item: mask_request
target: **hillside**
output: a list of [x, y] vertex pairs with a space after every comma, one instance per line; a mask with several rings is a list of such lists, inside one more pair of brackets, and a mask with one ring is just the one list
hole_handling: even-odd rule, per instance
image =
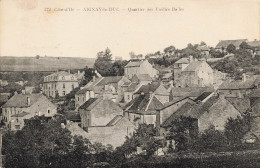
[[93, 67], [95, 60], [94, 58], [88, 58], [58, 57], [41, 57], [38, 59], [34, 57], [13, 57], [10, 56], [6, 57], [0, 57], [0, 71], [55, 71], [59, 69], [61, 70], [72, 69], [81, 69], [85, 67], [85, 66], [92, 67]]

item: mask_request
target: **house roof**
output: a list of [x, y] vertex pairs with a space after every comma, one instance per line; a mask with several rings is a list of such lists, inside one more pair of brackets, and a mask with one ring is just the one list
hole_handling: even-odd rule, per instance
[[137, 83], [131, 83], [128, 88], [127, 88], [125, 92], [134, 92], [139, 86], [139, 84]]
[[254, 116], [260, 117], [260, 98], [255, 99], [257, 100], [253, 100], [255, 101], [251, 104], [252, 114]]
[[190, 63], [189, 58], [185, 57], [182, 58], [175, 62], [175, 64], [189, 64]]
[[30, 113], [24, 112], [20, 112], [22, 113], [15, 114], [10, 117], [23, 117], [29, 114]]
[[151, 79], [150, 75], [146, 74], [137, 74], [133, 75], [135, 76], [141, 81], [152, 81], [152, 77]]
[[208, 45], [199, 45], [197, 48], [198, 50], [203, 51], [209, 51], [210, 49], [206, 46]]
[[[41, 98], [45, 96], [41, 94], [16, 94], [8, 100], [2, 107], [29, 107], [35, 103]], [[28, 106], [27, 102], [27, 98], [30, 98], [30, 103]]]
[[248, 96], [250, 97], [254, 98], [253, 97], [257, 98], [255, 97], [260, 98], [260, 88], [252, 90], [252, 93]]
[[260, 41], [254, 40], [256, 41], [253, 41], [247, 42], [248, 45], [252, 47], [260, 47]]
[[102, 77], [101, 81], [96, 84], [96, 86], [102, 86], [113, 83], [117, 83], [124, 77], [122, 76], [111, 76], [107, 77]]
[[219, 87], [220, 90], [233, 89], [247, 89], [254, 88], [256, 84], [259, 84], [258, 77], [257, 78], [251, 77], [253, 78], [248, 79], [245, 81], [231, 81], [233, 82], [226, 81], [222, 83]]
[[201, 104], [193, 104], [189, 102], [187, 102], [184, 104], [164, 122], [162, 123], [162, 127], [166, 127], [171, 125], [172, 122], [176, 119], [181, 116], [194, 118], [197, 119], [202, 115], [214, 104], [215, 104], [218, 99], [218, 96], [212, 96], [212, 97], [208, 99], [205, 103]]
[[124, 67], [138, 67], [145, 61], [131, 61]]
[[156, 90], [160, 85], [160, 83], [158, 82], [153, 82], [147, 85], [142, 85], [138, 90], [136, 93], [136, 94], [140, 94], [142, 93], [149, 94], [147, 93], [152, 92], [156, 91]]
[[199, 67], [201, 64], [206, 63], [205, 61], [194, 61], [190, 63], [183, 71], [196, 71]]
[[121, 115], [117, 115], [105, 126], [113, 126], [117, 124], [117, 122], [118, 122], [124, 117]]
[[97, 103], [101, 101], [101, 99], [97, 98], [89, 98], [91, 99], [87, 99], [89, 100], [87, 101], [78, 108], [81, 109], [88, 110], [89, 111], [93, 109]]
[[250, 100], [247, 98], [243, 98], [243, 99], [241, 98], [229, 97], [224, 98], [229, 101], [241, 114], [243, 114], [248, 110], [250, 110]]
[[135, 98], [131, 101], [125, 106], [126, 110], [126, 111], [141, 114], [155, 114], [156, 110], [156, 108], [163, 106], [163, 104], [155, 97], [157, 96], [152, 96], [148, 94], [144, 94], [146, 95], [141, 95]]
[[54, 73], [53, 73], [47, 76], [47, 77], [51, 76], [55, 76], [62, 75], [62, 76], [71, 75], [69, 72], [63, 71], [59, 71]]
[[71, 111], [69, 111], [65, 113], [65, 116], [67, 120], [81, 120], [80, 114], [77, 112]]
[[186, 88], [174, 87], [171, 91], [171, 95], [174, 97], [196, 97], [196, 98], [205, 92], [213, 92], [214, 90], [214, 88], [208, 87], [190, 87]]
[[200, 101], [202, 101], [206, 98], [211, 94], [213, 93], [211, 92], [204, 92], [194, 100], [195, 102]]
[[171, 101], [167, 103], [166, 103], [162, 106], [157, 108], [157, 110], [161, 110], [166, 108], [181, 101], [187, 99], [193, 100], [188, 97], [177, 97], [179, 98], [175, 98]]
[[233, 44], [235, 47], [239, 47], [242, 42], [246, 42], [248, 40], [246, 39], [238, 39], [236, 40], [221, 40], [216, 46], [216, 48], [220, 48], [221, 50], [222, 47], [227, 48], [227, 47], [229, 44]]

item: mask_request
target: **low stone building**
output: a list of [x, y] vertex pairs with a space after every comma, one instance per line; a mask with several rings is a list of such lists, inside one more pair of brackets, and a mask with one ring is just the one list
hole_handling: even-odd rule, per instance
[[130, 82], [130, 80], [123, 76], [110, 76], [108, 77], [102, 77], [95, 79], [94, 80], [90, 82], [78, 91], [75, 95], [75, 105], [76, 109], [77, 109], [90, 98], [95, 98], [99, 96], [104, 96], [104, 94], [109, 95], [110, 99], [114, 101], [115, 102], [120, 102], [123, 98], [124, 96], [123, 91], [121, 86], [125, 83], [128, 82]]
[[259, 75], [248, 78], [247, 78], [245, 74], [244, 73], [241, 81], [237, 80], [238, 81], [226, 81], [220, 85], [218, 89], [218, 93], [225, 96], [226, 97], [235, 97], [242, 98], [252, 93], [253, 90], [259, 88], [260, 84], [260, 77]]
[[81, 124], [82, 128], [87, 128], [93, 126], [106, 126], [115, 116], [119, 115], [123, 115], [123, 111], [121, 107], [120, 107], [115, 103], [111, 100], [103, 98], [105, 97], [100, 97], [98, 98], [91, 98], [82, 105], [79, 107], [79, 111], [81, 118]]
[[160, 135], [167, 134], [171, 125], [173, 121], [182, 116], [185, 117], [190, 117], [195, 120], [194, 121], [194, 122], [197, 126], [199, 132], [203, 132], [211, 126], [214, 126], [216, 130], [218, 130], [223, 131], [226, 123], [229, 118], [237, 118], [237, 117], [242, 115], [240, 111], [236, 108], [226, 99], [222, 96], [211, 96], [206, 102], [198, 104], [193, 104], [189, 102], [187, 102], [183, 105], [174, 113], [167, 119], [161, 124], [160, 133]]
[[72, 135], [76, 135], [81, 136], [88, 139], [92, 143], [102, 143], [102, 145], [112, 145], [114, 149], [115, 148], [120, 146], [125, 142], [126, 138], [126, 136], [131, 137], [136, 129], [137, 129], [137, 126], [136, 126], [126, 118], [120, 115], [116, 115], [107, 125], [101, 126], [92, 126], [88, 127], [87, 131], [84, 130], [75, 123], [71, 123], [67, 125], [67, 127], [71, 132]]
[[248, 42], [248, 40], [246, 39], [238, 39], [236, 40], [224, 40], [218, 41], [220, 42], [216, 45], [215, 49], [219, 51], [226, 52], [226, 50], [228, 46], [229, 45], [231, 44], [235, 46], [237, 50], [238, 48], [239, 50], [240, 45], [244, 42]]
[[37, 115], [39, 116], [43, 115], [47, 117], [51, 117], [57, 113], [57, 106], [47, 99], [47, 97], [41, 94], [16, 94], [11, 98], [1, 107], [2, 109], [2, 113], [1, 118], [2, 120], [9, 128], [14, 129], [19, 129], [23, 127], [23, 119], [27, 119], [33, 117]]
[[149, 60], [139, 60], [137, 61], [130, 61], [124, 68], [124, 76], [130, 79], [135, 75], [143, 74], [147, 74], [152, 78], [158, 78], [159, 72], [159, 71], [154, 68], [148, 61]]

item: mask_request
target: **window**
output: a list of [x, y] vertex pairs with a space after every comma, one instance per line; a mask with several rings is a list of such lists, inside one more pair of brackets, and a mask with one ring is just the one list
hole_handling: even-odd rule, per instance
[[64, 97], [66, 93], [65, 92], [65, 91], [62, 92], [63, 94]]
[[72, 89], [74, 89], [74, 84], [72, 84]]
[[16, 118], [16, 122], [19, 122], [18, 118], [17, 120]]
[[128, 100], [130, 100], [130, 95], [126, 95], [128, 96]]
[[78, 96], [78, 102], [80, 98]]
[[50, 114], [50, 110], [49, 109], [47, 110], [48, 114]]
[[65, 88], [65, 84], [63, 84], [63, 88]]
[[84, 95], [82, 98], [84, 102]]

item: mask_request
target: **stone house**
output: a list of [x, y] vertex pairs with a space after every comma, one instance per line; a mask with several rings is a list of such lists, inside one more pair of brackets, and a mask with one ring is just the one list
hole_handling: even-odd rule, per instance
[[198, 130], [198, 132], [202, 133], [203, 132], [211, 126], [214, 126], [216, 130], [218, 130], [223, 131], [226, 123], [229, 118], [237, 118], [237, 117], [242, 115], [240, 111], [236, 108], [226, 99], [222, 96], [211, 96], [206, 102], [198, 104], [193, 104], [189, 102], [187, 102], [182, 106], [174, 113], [167, 119], [161, 124], [160, 135], [164, 134], [165, 135], [168, 131], [173, 121], [181, 116], [186, 117], [191, 117], [193, 120], [194, 118], [194, 122], [197, 126]]
[[47, 97], [41, 94], [16, 94], [11, 98], [1, 107], [2, 109], [2, 113], [1, 118], [4, 123], [10, 128], [20, 129], [23, 125], [23, 119], [25, 118], [27, 119], [33, 117], [37, 115], [39, 116], [43, 115], [47, 117], [51, 117], [57, 113], [57, 106], [47, 99]]
[[170, 96], [169, 98], [171, 102], [172, 100], [176, 99], [188, 97], [192, 99], [193, 100], [197, 99], [200, 96], [204, 93], [210, 93], [210, 94], [214, 92], [214, 88], [210, 87], [191, 87], [183, 88], [177, 87], [173, 87], [170, 92]]
[[156, 128], [159, 129], [160, 129], [161, 122], [162, 123], [163, 123], [174, 113], [183, 105], [188, 102], [191, 104], [195, 104], [195, 102], [191, 99], [188, 97], [179, 97], [181, 98], [176, 98], [168, 103], [167, 103], [160, 107], [156, 109]]
[[150, 83], [152, 83], [152, 78], [147, 74], [135, 74], [134, 76], [133, 74], [132, 81], [134, 83], [138, 83], [142, 85], [146, 85]]
[[200, 87], [213, 86], [213, 69], [204, 61], [192, 61], [182, 72], [181, 70], [181, 74], [179, 77], [178, 81], [176, 82], [176, 86], [187, 87]]
[[61, 71], [59, 71], [57, 72], [44, 77], [44, 81], [42, 86], [42, 90], [44, 94], [48, 97], [52, 97], [54, 98], [58, 96], [62, 97], [70, 93], [73, 89], [78, 87], [79, 85], [78, 77], [77, 74], [72, 74], [69, 72]]
[[228, 45], [232, 44], [237, 48], [235, 49], [239, 49], [239, 48], [243, 41], [244, 42], [248, 42], [248, 40], [246, 39], [238, 39], [236, 40], [224, 40], [218, 41], [220, 42], [216, 45], [215, 49], [219, 51], [226, 52], [226, 50], [228, 46]]
[[110, 99], [114, 101], [115, 102], [119, 102], [123, 99], [124, 95], [123, 91], [121, 86], [125, 83], [130, 82], [130, 80], [123, 76], [110, 76], [108, 77], [102, 77], [90, 82], [86, 85], [80, 90], [75, 94], [75, 107], [78, 108], [90, 98], [94, 98], [100, 96], [108, 96], [109, 94]]
[[218, 93], [225, 96], [226, 97], [235, 97], [242, 98], [252, 93], [255, 89], [259, 88], [260, 84], [260, 77], [259, 75], [251, 77], [252, 78], [247, 79], [246, 75], [244, 74], [243, 73], [242, 81], [226, 81], [221, 84], [218, 89]]
[[91, 126], [106, 126], [115, 116], [119, 115], [123, 115], [123, 111], [121, 107], [120, 107], [115, 103], [111, 100], [107, 99], [103, 97], [98, 97], [100, 98], [91, 98], [87, 100], [84, 104], [79, 107], [79, 111], [81, 118], [81, 124], [82, 128], [87, 128]]
[[193, 61], [193, 57], [191, 56], [188, 58], [185, 57], [180, 59], [174, 63], [174, 79], [175, 83], [180, 83], [179, 78], [180, 80], [181, 73], [188, 65], [189, 63]]
[[155, 127], [156, 119], [156, 108], [163, 106], [163, 102], [159, 101], [155, 94], [149, 93], [151, 94], [143, 94], [139, 95], [127, 104], [125, 105], [124, 110], [124, 116], [130, 121], [136, 124], [136, 125], [144, 123], [154, 125]]
[[71, 123], [67, 125], [67, 128], [71, 131], [72, 135], [76, 135], [81, 136], [90, 140], [91, 143], [101, 143], [104, 145], [112, 145], [114, 149], [115, 148], [122, 145], [125, 141], [125, 136], [131, 137], [136, 129], [137, 129], [137, 126], [136, 126], [126, 118], [120, 115], [116, 115], [107, 125], [101, 126], [92, 126], [88, 127], [87, 132], [80, 127], [75, 123]]
[[139, 61], [130, 61], [124, 68], [124, 74], [125, 72], [124, 76], [130, 79], [136, 74], [136, 75], [143, 74], [147, 74], [152, 78], [158, 78], [159, 72], [159, 71], [154, 68], [148, 61], [149, 60], [143, 60]]
[[132, 101], [134, 97], [134, 93], [138, 91], [142, 85], [141, 85], [137, 83], [130, 83], [124, 91], [124, 102], [127, 103], [131, 101], [131, 99]]

